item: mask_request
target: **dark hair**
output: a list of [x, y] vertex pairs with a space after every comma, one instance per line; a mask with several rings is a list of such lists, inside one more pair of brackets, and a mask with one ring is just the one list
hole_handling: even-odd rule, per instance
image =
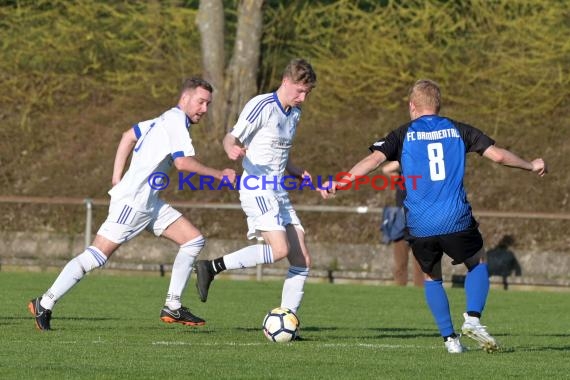
[[294, 83], [298, 83], [315, 87], [316, 85], [317, 77], [310, 63], [303, 59], [292, 59], [286, 67], [283, 72], [283, 78], [287, 78], [291, 79]]
[[210, 92], [211, 93], [213, 93], [213, 88], [211, 84], [205, 80], [195, 77], [191, 77], [193, 78], [189, 78], [185, 79], [182, 85], [181, 93], [183, 93], [188, 90], [192, 90], [197, 88], [200, 87]]

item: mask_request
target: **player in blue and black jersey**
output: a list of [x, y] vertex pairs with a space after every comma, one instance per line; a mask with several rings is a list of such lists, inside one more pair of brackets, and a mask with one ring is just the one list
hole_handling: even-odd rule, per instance
[[[449, 309], [448, 299], [442, 283], [441, 259], [444, 253], [451, 257], [454, 265], [463, 263], [468, 269], [465, 282], [466, 304], [465, 321], [462, 327], [462, 333], [474, 339], [488, 352], [496, 351], [498, 346], [495, 340], [480, 323], [490, 286], [483, 241], [472, 213], [463, 184], [467, 152], [474, 152], [502, 165], [531, 171], [543, 176], [547, 171], [545, 162], [540, 158], [529, 162], [507, 150], [496, 146], [494, 140], [472, 126], [438, 115], [441, 103], [441, 94], [438, 85], [430, 80], [418, 80], [410, 90], [409, 101], [410, 122], [396, 129], [369, 147], [371, 153], [353, 167], [347, 175], [339, 181], [342, 187], [376, 169], [386, 160], [399, 161], [404, 179], [414, 178], [414, 186], [408, 183], [404, 206], [406, 214], [407, 239], [410, 243], [415, 257], [425, 274], [425, 297], [449, 353], [462, 353], [464, 349], [454, 329]], [[324, 198], [332, 197], [340, 184], [333, 181], [331, 189], [320, 191]], [[323, 188], [330, 187], [325, 183]]]

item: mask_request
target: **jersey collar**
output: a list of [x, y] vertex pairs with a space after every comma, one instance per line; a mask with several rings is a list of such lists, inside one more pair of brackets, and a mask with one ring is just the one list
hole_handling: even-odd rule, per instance
[[[186, 118], [186, 129], [190, 129], [188, 128], [190, 127], [192, 123], [191, 122], [191, 118], [190, 120], [189, 116], [184, 113]], [[177, 105], [174, 107], [182, 111], [180, 107]]]
[[279, 108], [285, 116], [289, 116], [289, 115], [291, 112], [292, 107], [290, 107], [288, 111], [285, 111], [285, 110], [282, 105], [277, 95], [277, 92], [273, 92], [273, 97], [275, 101], [279, 107]]

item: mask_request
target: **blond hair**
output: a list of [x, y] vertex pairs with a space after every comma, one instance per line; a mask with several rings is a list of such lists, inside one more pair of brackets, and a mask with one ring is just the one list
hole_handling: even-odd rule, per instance
[[409, 91], [409, 101], [413, 103], [415, 107], [421, 110], [433, 111], [438, 114], [441, 106], [441, 94], [439, 86], [436, 82], [428, 79], [422, 79], [417, 81]]

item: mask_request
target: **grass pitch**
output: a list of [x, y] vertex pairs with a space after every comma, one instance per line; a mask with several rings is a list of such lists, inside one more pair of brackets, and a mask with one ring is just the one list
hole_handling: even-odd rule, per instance
[[[447, 353], [419, 289], [386, 286], [344, 285], [307, 283], [304, 302], [299, 314], [304, 341], [282, 344], [268, 342], [259, 327], [267, 310], [280, 305], [281, 281], [266, 282], [215, 280], [207, 303], [201, 303], [195, 293], [193, 277], [184, 296], [184, 304], [208, 321], [205, 327], [190, 327], [161, 323], [159, 316], [168, 285], [169, 277], [109, 275], [102, 271], [88, 276], [56, 306], [50, 332], [38, 332], [26, 307], [29, 299], [42, 293], [56, 277], [56, 273], [24, 273], [0, 272], [0, 342], [0, 379], [66, 378], [97, 379], [153, 379], [169, 377], [187, 377], [195, 379], [357, 379], [526, 378], [570, 378], [570, 326], [569, 322], [570, 300], [567, 293], [492, 289], [483, 321], [504, 348], [502, 352], [487, 355], [466, 337], [461, 341], [472, 350], [464, 354], [452, 355]], [[463, 289], [448, 289], [456, 330], [461, 327], [464, 298]]]

